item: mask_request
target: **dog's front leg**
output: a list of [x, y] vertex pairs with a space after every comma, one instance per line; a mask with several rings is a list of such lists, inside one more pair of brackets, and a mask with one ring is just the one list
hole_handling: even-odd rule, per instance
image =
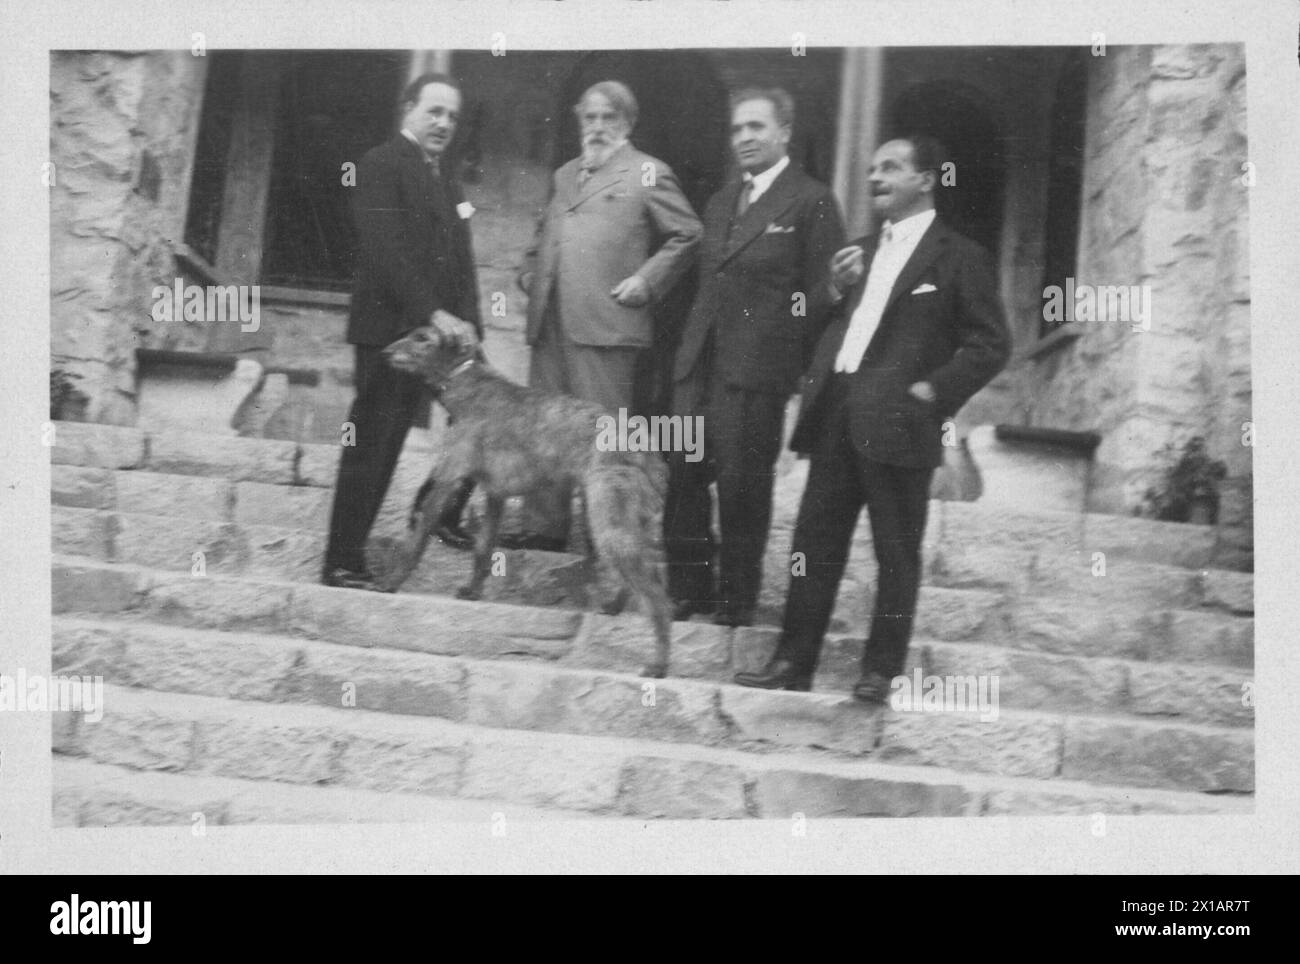
[[417, 566], [426, 548], [435, 527], [446, 505], [455, 492], [455, 485], [432, 474], [422, 490], [425, 494], [417, 503], [409, 519], [406, 536], [396, 551], [391, 568], [384, 578], [384, 592], [396, 592]]
[[488, 493], [485, 500], [485, 516], [484, 523], [477, 534], [471, 581], [457, 592], [458, 598], [476, 600], [481, 598], [483, 584], [491, 570], [493, 550], [495, 546], [504, 510], [505, 498], [500, 495]]

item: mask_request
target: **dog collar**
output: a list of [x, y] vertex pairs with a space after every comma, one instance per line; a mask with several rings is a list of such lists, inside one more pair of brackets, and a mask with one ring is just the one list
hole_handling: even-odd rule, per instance
[[437, 393], [440, 394], [445, 391], [449, 383], [457, 376], [470, 369], [478, 359], [475, 354], [471, 354], [466, 359], [459, 363], [445, 374], [438, 382], [436, 388]]
[[470, 368], [478, 360], [472, 354], [448, 372], [446, 377], [448, 380], [462, 373]]

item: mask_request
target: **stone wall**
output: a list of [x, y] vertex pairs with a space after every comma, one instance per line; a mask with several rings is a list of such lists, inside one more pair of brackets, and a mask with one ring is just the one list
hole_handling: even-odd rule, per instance
[[[1105, 57], [1095, 57], [1089, 76], [1081, 220], [1076, 279], [1081, 284], [1109, 285], [1146, 283], [1143, 271], [1143, 230], [1148, 194], [1147, 174], [1141, 161], [1149, 124], [1145, 87], [1149, 69], [1150, 47], [1110, 48]], [[1098, 432], [1103, 440], [1096, 454], [1093, 482], [1094, 509], [1123, 512], [1126, 503], [1119, 487], [1129, 464], [1150, 454], [1135, 451], [1136, 440], [1119, 429], [1132, 414], [1136, 403], [1139, 334], [1119, 322], [1079, 322], [1080, 338], [1055, 352], [1042, 356], [1024, 372], [1029, 395], [1034, 399], [1028, 424], [1054, 428]], [[1043, 294], [1038, 290], [1038, 315], [1041, 319]]]
[[1166, 465], [1158, 455], [1165, 444], [1204, 435], [1211, 454], [1230, 466], [1220, 517], [1223, 562], [1247, 566], [1251, 543], [1251, 450], [1242, 445], [1242, 424], [1250, 419], [1248, 208], [1240, 167], [1246, 159], [1244, 53], [1236, 44], [1115, 48], [1095, 59], [1089, 86], [1083, 215], [1077, 282], [1098, 285], [1150, 285], [1150, 331], [1134, 331], [1130, 324], [1111, 321], [1080, 322], [1081, 338], [1044, 359], [1029, 376], [1042, 386], [1033, 414], [1033, 424], [1101, 432], [1090, 505], [1094, 511], [1129, 513], [1140, 508], [1145, 490], [1158, 482]]
[[55, 182], [51, 189], [51, 365], [80, 377], [75, 386], [88, 397], [87, 420], [130, 425], [135, 417], [135, 348], [142, 347], [202, 348], [202, 333], [174, 326], [175, 330], [160, 331], [150, 315], [152, 287], [176, 277], [170, 243], [181, 233], [188, 196], [189, 146], [198, 120], [204, 61], [185, 52], [53, 52], [51, 56], [51, 160], [55, 166]]
[[[1154, 285], [1152, 331], [1141, 340], [1136, 412], [1128, 425], [1160, 444], [1202, 434], [1212, 456], [1225, 462], [1229, 470], [1220, 505], [1220, 560], [1241, 565], [1249, 560], [1253, 544], [1252, 449], [1243, 444], [1243, 424], [1251, 420], [1250, 313], [1248, 195], [1242, 168], [1247, 159], [1245, 54], [1240, 44], [1154, 47], [1148, 91], [1150, 130], [1143, 161], [1151, 176], [1145, 269]], [[1135, 462], [1126, 491], [1130, 498], [1160, 477], [1163, 463]]]

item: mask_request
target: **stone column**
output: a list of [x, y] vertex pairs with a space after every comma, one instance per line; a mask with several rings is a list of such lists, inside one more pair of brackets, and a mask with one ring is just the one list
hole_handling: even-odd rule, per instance
[[1137, 331], [1126, 321], [1081, 321], [1079, 340], [1062, 351], [1035, 417], [1041, 424], [1102, 433], [1088, 506], [1091, 510], [1127, 514], [1139, 506], [1148, 487], [1157, 483], [1166, 467], [1158, 455], [1164, 444], [1204, 435], [1211, 453], [1230, 467], [1221, 508], [1223, 565], [1249, 565], [1251, 450], [1241, 445], [1242, 424], [1250, 419], [1248, 199], [1241, 166], [1246, 160], [1244, 55], [1239, 44], [1114, 47], [1094, 59], [1090, 77], [1080, 242], [1076, 282], [1099, 286], [1150, 286], [1150, 330]]
[[867, 232], [872, 222], [867, 176], [868, 160], [875, 149], [880, 135], [885, 52], [878, 48], [849, 48], [844, 53], [832, 190], [842, 205], [848, 237], [855, 238]]
[[183, 226], [194, 128], [198, 121], [206, 61], [185, 51], [119, 52], [52, 52], [50, 157], [56, 178], [51, 190], [51, 365], [79, 376], [74, 386], [88, 397], [87, 420], [130, 425], [135, 417], [135, 351], [158, 325], [151, 316], [153, 286], [170, 283], [176, 274], [171, 246]]
[[[1151, 331], [1137, 336], [1135, 405], [1125, 427], [1145, 442], [1145, 453], [1154, 452], [1167, 441], [1204, 435], [1210, 455], [1226, 462], [1229, 474], [1220, 499], [1221, 565], [1248, 565], [1253, 542], [1251, 504], [1252, 449], [1242, 444], [1243, 424], [1251, 420], [1248, 188], [1243, 182], [1243, 164], [1247, 161], [1244, 51], [1238, 44], [1151, 47], [1149, 78], [1145, 87], [1148, 106], [1147, 138], [1140, 159], [1147, 179], [1142, 270], [1152, 287]], [[1127, 492], [1131, 499], [1159, 480], [1164, 466], [1147, 458], [1134, 465]]]

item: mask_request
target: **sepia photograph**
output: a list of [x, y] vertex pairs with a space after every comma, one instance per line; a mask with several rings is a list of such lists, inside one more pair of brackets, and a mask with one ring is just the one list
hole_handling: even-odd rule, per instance
[[[566, 41], [484, 17], [475, 29], [412, 29], [408, 46], [334, 26], [287, 45], [278, 23], [263, 40], [230, 44], [211, 19], [146, 47], [85, 27], [47, 50], [48, 155], [36, 163], [48, 202], [48, 285], [36, 354], [47, 354], [50, 400], [32, 415], [48, 467], [48, 664], [0, 653], [0, 709], [45, 714], [49, 833], [166, 828], [197, 837], [234, 828], [442, 827], [498, 839], [525, 825], [544, 835], [600, 824], [716, 834], [720, 821], [776, 828], [787, 842], [826, 826], [1015, 828], [1066, 817], [1079, 847], [1121, 825], [1143, 835], [1164, 818], [1256, 818], [1256, 362], [1260, 319], [1251, 245], [1295, 246], [1258, 228], [1257, 62], [1244, 35], [1186, 41], [1151, 4], [1142, 31], [1097, 24], [1065, 41], [1050, 27], [942, 40], [935, 29], [831, 29], [829, 11], [784, 9], [771, 32], [705, 27], [674, 36], [666, 8], [639, 43], [558, 10]], [[1027, 846], [1019, 866], [1048, 871]]]

